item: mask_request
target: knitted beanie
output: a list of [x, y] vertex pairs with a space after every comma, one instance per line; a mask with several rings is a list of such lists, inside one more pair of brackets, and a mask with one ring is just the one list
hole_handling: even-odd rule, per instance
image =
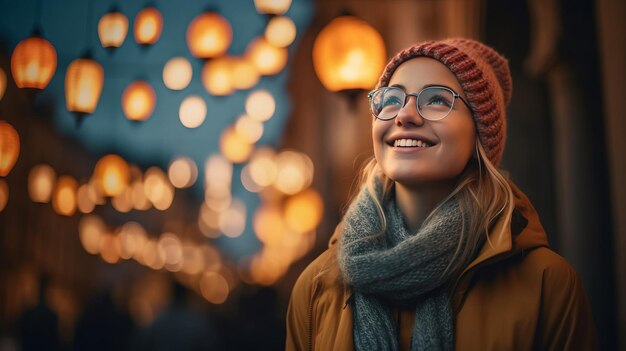
[[400, 64], [412, 58], [423, 56], [435, 59], [447, 66], [456, 77], [460, 84], [469, 103], [481, 144], [485, 150], [490, 161], [496, 166], [500, 163], [504, 149], [506, 137], [506, 114], [505, 110], [510, 100], [512, 92], [512, 80], [507, 61], [504, 57], [491, 48], [479, 42], [468, 39], [455, 38], [438, 41], [429, 41], [415, 44], [395, 55], [386, 66], [379, 80], [377, 87], [387, 86], [393, 73]]

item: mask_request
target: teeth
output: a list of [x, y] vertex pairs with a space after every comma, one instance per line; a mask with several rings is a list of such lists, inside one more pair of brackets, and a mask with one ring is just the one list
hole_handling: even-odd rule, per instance
[[431, 146], [427, 143], [421, 140], [409, 139], [397, 139], [396, 141], [395, 139], [393, 146], [396, 147], [428, 147]]

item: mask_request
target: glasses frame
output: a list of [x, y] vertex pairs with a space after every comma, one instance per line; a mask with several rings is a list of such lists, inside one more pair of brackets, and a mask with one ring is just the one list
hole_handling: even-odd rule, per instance
[[[457, 98], [463, 102], [468, 108], [472, 112], [471, 108], [466, 100], [452, 89], [445, 86], [429, 86], [416, 93], [408, 93], [399, 87], [391, 86], [393, 87], [381, 87], [370, 92], [367, 94], [370, 104], [370, 110], [373, 116], [378, 119], [383, 120], [390, 120], [394, 119], [405, 106], [408, 102], [409, 97], [413, 96], [416, 97], [415, 106], [417, 111], [421, 117], [427, 120], [434, 121], [441, 120], [445, 118], [450, 114], [454, 107]], [[420, 110], [418, 102], [419, 100], [419, 96], [425, 91], [431, 89], [443, 89], [448, 91], [452, 94], [453, 98], [449, 111], [442, 117], [437, 119], [433, 119], [425, 117]], [[382, 90], [386, 90], [388, 89], [397, 89], [401, 91], [405, 94], [404, 102], [402, 106], [398, 112], [394, 116], [387, 118], [381, 118], [377, 116], [374, 112], [372, 108], [372, 99], [374, 95], [378, 92]]]

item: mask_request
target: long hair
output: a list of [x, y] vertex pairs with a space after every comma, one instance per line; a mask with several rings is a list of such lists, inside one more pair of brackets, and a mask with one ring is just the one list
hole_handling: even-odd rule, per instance
[[[480, 142], [477, 137], [475, 142], [476, 158], [471, 158], [462, 173], [458, 176], [456, 185], [450, 194], [434, 208], [425, 221], [438, 211], [443, 203], [456, 196], [463, 220], [461, 236], [452, 259], [444, 273], [452, 275], [459, 274], [474, 258], [484, 244], [493, 245], [492, 239], [497, 243], [503, 238], [506, 228], [510, 227], [511, 218], [514, 208], [514, 196], [505, 174], [490, 162]], [[372, 236], [381, 236], [387, 231], [387, 221], [381, 204], [388, 199], [394, 183], [383, 172], [373, 156], [362, 169], [358, 189], [366, 187], [374, 200], [382, 227], [380, 232], [372, 233]], [[503, 220], [505, 224], [501, 233], [490, 233], [490, 229], [497, 220]], [[375, 187], [376, 177], [380, 180], [382, 188], [382, 198], [377, 197]]]

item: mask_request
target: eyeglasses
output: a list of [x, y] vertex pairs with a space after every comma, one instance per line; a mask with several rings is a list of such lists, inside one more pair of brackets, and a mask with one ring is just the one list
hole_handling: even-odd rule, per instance
[[469, 104], [460, 95], [449, 88], [440, 86], [432, 86], [425, 88], [417, 93], [407, 93], [402, 89], [398, 87], [382, 87], [373, 91], [368, 94], [372, 114], [377, 118], [383, 120], [389, 120], [395, 118], [403, 107], [405, 106], [410, 96], [416, 96], [416, 105], [418, 113], [425, 119], [433, 121], [442, 119], [449, 115], [454, 106], [457, 97], [469, 108]]

